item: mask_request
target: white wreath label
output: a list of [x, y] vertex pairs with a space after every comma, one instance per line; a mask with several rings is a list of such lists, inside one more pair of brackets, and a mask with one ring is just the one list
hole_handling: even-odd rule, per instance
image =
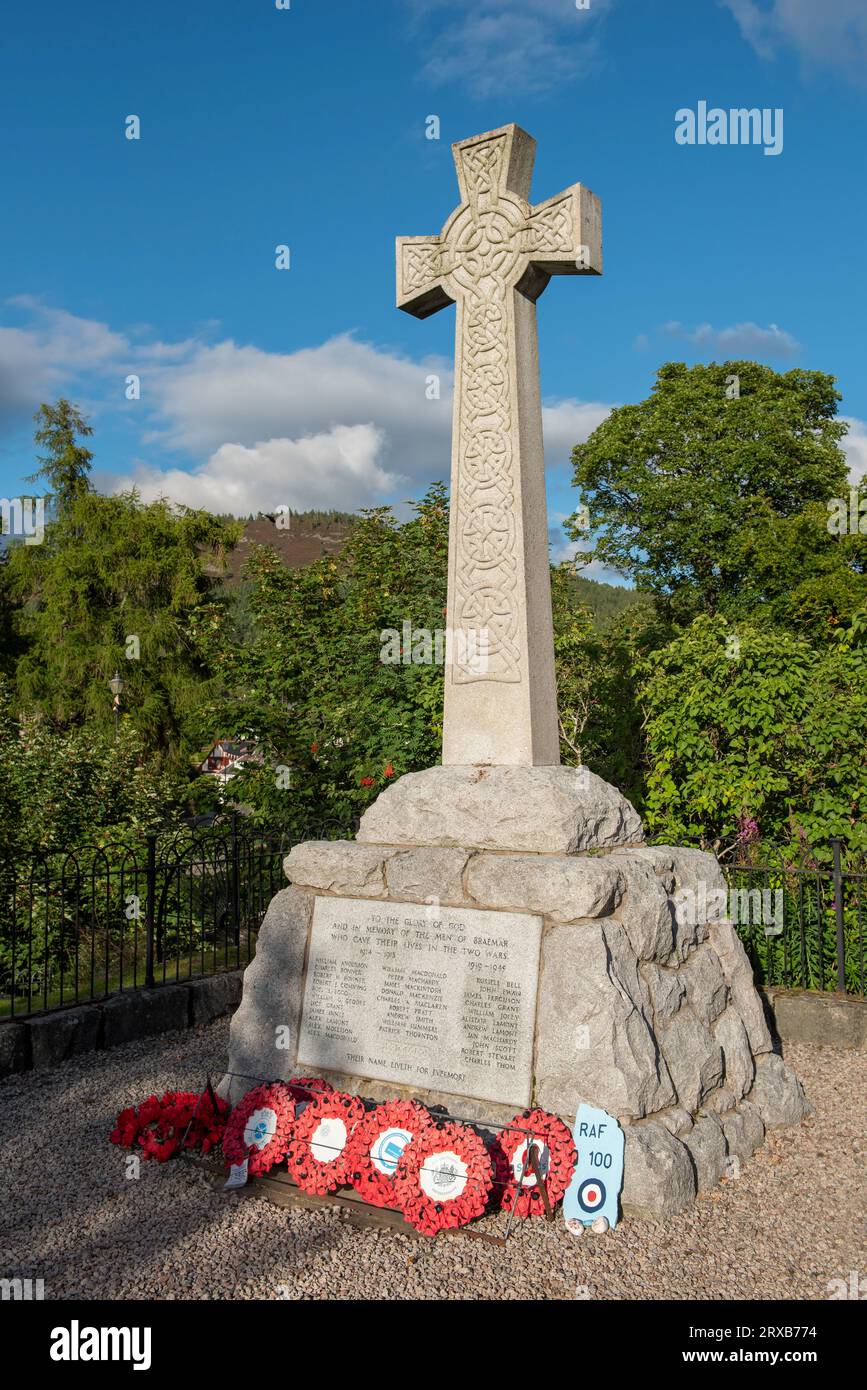
[[338, 1157], [345, 1147], [347, 1139], [347, 1129], [345, 1123], [339, 1118], [335, 1116], [330, 1116], [323, 1119], [317, 1127], [310, 1139], [310, 1151], [313, 1158], [321, 1163], [329, 1163]]

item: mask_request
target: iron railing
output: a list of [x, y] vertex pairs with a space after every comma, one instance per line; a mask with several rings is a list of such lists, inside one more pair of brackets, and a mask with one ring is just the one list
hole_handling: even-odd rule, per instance
[[254, 955], [256, 935], [272, 895], [287, 884], [281, 862], [298, 839], [338, 838], [353, 831], [332, 823], [307, 825], [296, 836], [258, 831], [243, 817], [235, 815], [208, 828], [188, 829], [107, 844], [82, 845], [66, 852], [40, 854], [22, 863], [0, 859], [0, 1018], [21, 1017], [103, 999], [116, 993], [176, 982], [245, 966]]
[[819, 862], [814, 853], [805, 849], [795, 860], [760, 849], [761, 862], [753, 863], [744, 855], [736, 863], [722, 865], [729, 888], [728, 912], [747, 950], [758, 984], [776, 987], [832, 991], [858, 996], [865, 995], [865, 929], [867, 925], [867, 872], [861, 863], [843, 865], [841, 840], [829, 840], [829, 862]]
[[[214, 826], [36, 856], [23, 863], [0, 860], [0, 1018], [19, 1018], [106, 998], [113, 994], [195, 978], [246, 965], [255, 953], [256, 936], [270, 899], [286, 882], [281, 863], [293, 843], [308, 839], [351, 838], [355, 828], [334, 822], [307, 824], [292, 837], [256, 829], [243, 817], [236, 815]], [[806, 851], [797, 864], [762, 853], [762, 862], [722, 863], [729, 889], [728, 914], [741, 936], [760, 985], [865, 994], [865, 928], [867, 924], [867, 871], [843, 866], [840, 841], [831, 841], [832, 863], [820, 864]]]

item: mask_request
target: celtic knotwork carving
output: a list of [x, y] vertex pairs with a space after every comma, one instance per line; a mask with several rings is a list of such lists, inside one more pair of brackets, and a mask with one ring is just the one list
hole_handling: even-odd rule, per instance
[[530, 258], [571, 252], [573, 234], [570, 198], [553, 200], [537, 212], [509, 185], [507, 164], [513, 150], [509, 138], [500, 135], [460, 147], [458, 161], [465, 200], [448, 221], [439, 239], [403, 245], [402, 294], [423, 296], [437, 281], [458, 304], [460, 344], [456, 390], [458, 394], [456, 480], [452, 502], [454, 542], [449, 624], [456, 637], [450, 674], [453, 682], [491, 681], [518, 682], [528, 675], [521, 669], [523, 645], [517, 508], [519, 495], [514, 388], [514, 291], [524, 275]]
[[[460, 462], [456, 525], [455, 604], [452, 626], [468, 635], [464, 643], [458, 645], [452, 670], [454, 681], [518, 681], [521, 677], [518, 623], [514, 461], [511, 441], [512, 411], [509, 369], [510, 320], [506, 300], [507, 281], [503, 274], [514, 258], [512, 238], [499, 223], [492, 236], [483, 222], [474, 224], [469, 254], [470, 268], [465, 262], [455, 276], [463, 282], [468, 269], [462, 308], [462, 387], [459, 429]], [[471, 659], [479, 649], [484, 651], [485, 661]]]
[[463, 151], [462, 162], [464, 173], [471, 202], [475, 203], [483, 196], [490, 195], [496, 198], [502, 181], [502, 167], [506, 151], [505, 141], [499, 139], [470, 147]]
[[439, 246], [430, 243], [426, 244], [403, 246], [403, 282], [405, 292], [409, 294], [422, 290], [433, 281], [437, 280], [442, 272], [442, 254]]
[[529, 253], [568, 253], [573, 250], [573, 229], [570, 205], [566, 198], [534, 214], [527, 230], [524, 250]]

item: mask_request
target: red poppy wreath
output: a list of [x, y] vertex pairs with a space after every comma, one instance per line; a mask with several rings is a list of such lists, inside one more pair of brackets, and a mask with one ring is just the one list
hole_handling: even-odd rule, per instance
[[405, 1149], [396, 1169], [395, 1186], [400, 1208], [407, 1220], [422, 1234], [434, 1237], [439, 1231], [460, 1227], [484, 1212], [493, 1181], [492, 1162], [482, 1138], [466, 1125], [446, 1123], [416, 1136]]
[[348, 1183], [348, 1142], [354, 1127], [365, 1114], [364, 1103], [357, 1097], [334, 1091], [310, 1102], [296, 1121], [292, 1138], [287, 1154], [287, 1169], [301, 1190], [314, 1195], [325, 1195]]
[[158, 1120], [162, 1112], [162, 1102], [153, 1094], [136, 1106], [127, 1107], [119, 1112], [109, 1138], [111, 1143], [127, 1148], [133, 1147], [147, 1128]]
[[120, 1112], [110, 1136], [111, 1142], [127, 1148], [139, 1145], [145, 1157], [164, 1163], [182, 1148], [200, 1147], [205, 1154], [219, 1143], [228, 1113], [228, 1106], [226, 1102], [206, 1091], [200, 1097], [199, 1093], [167, 1091], [162, 1097], [150, 1096], [136, 1107], [130, 1107]]
[[510, 1126], [500, 1132], [491, 1148], [501, 1207], [506, 1210], [515, 1209], [515, 1215], [521, 1218], [544, 1214], [544, 1204], [540, 1187], [532, 1168], [525, 1166], [530, 1135], [549, 1198], [552, 1206], [563, 1197], [572, 1177], [577, 1156], [570, 1130], [559, 1118], [541, 1109], [534, 1109], [515, 1116]]
[[305, 1103], [319, 1097], [333, 1093], [334, 1087], [328, 1082], [322, 1078], [312, 1077], [293, 1077], [286, 1085], [297, 1104]]
[[352, 1185], [369, 1204], [380, 1207], [396, 1207], [397, 1201], [394, 1179], [398, 1162], [406, 1146], [417, 1136], [434, 1127], [430, 1114], [418, 1101], [388, 1101], [369, 1111], [358, 1124], [353, 1132], [347, 1156], [347, 1168]]
[[232, 1112], [223, 1137], [223, 1153], [228, 1165], [238, 1164], [248, 1159], [248, 1176], [262, 1176], [284, 1158], [292, 1134], [295, 1117], [295, 1103], [288, 1089], [283, 1083], [277, 1082], [258, 1086], [248, 1091]]

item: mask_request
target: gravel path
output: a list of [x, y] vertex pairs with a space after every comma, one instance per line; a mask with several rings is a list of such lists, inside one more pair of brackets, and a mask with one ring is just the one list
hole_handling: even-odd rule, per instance
[[[867, 1054], [792, 1046], [786, 1050], [816, 1110], [798, 1129], [773, 1134], [735, 1182], [720, 1187], [667, 1225], [628, 1223], [605, 1236], [575, 1239], [557, 1222], [530, 1221], [516, 1227], [506, 1248], [456, 1236], [429, 1242], [350, 1225], [335, 1209], [311, 1213], [215, 1190], [203, 1172], [179, 1159], [162, 1166], [144, 1162], [139, 1180], [126, 1179], [126, 1154], [106, 1141], [117, 1110], [166, 1087], [200, 1089], [208, 1072], [218, 1077], [227, 1049], [227, 1022], [84, 1056], [53, 1072], [29, 1073], [0, 1082], [0, 1277], [43, 1278], [46, 1298], [262, 1299], [299, 1298], [516, 1299], [790, 1298], [827, 1299], [829, 1282], [859, 1270], [867, 1281], [867, 1187], [864, 1170]], [[500, 1231], [504, 1216], [478, 1223], [477, 1229]]]

